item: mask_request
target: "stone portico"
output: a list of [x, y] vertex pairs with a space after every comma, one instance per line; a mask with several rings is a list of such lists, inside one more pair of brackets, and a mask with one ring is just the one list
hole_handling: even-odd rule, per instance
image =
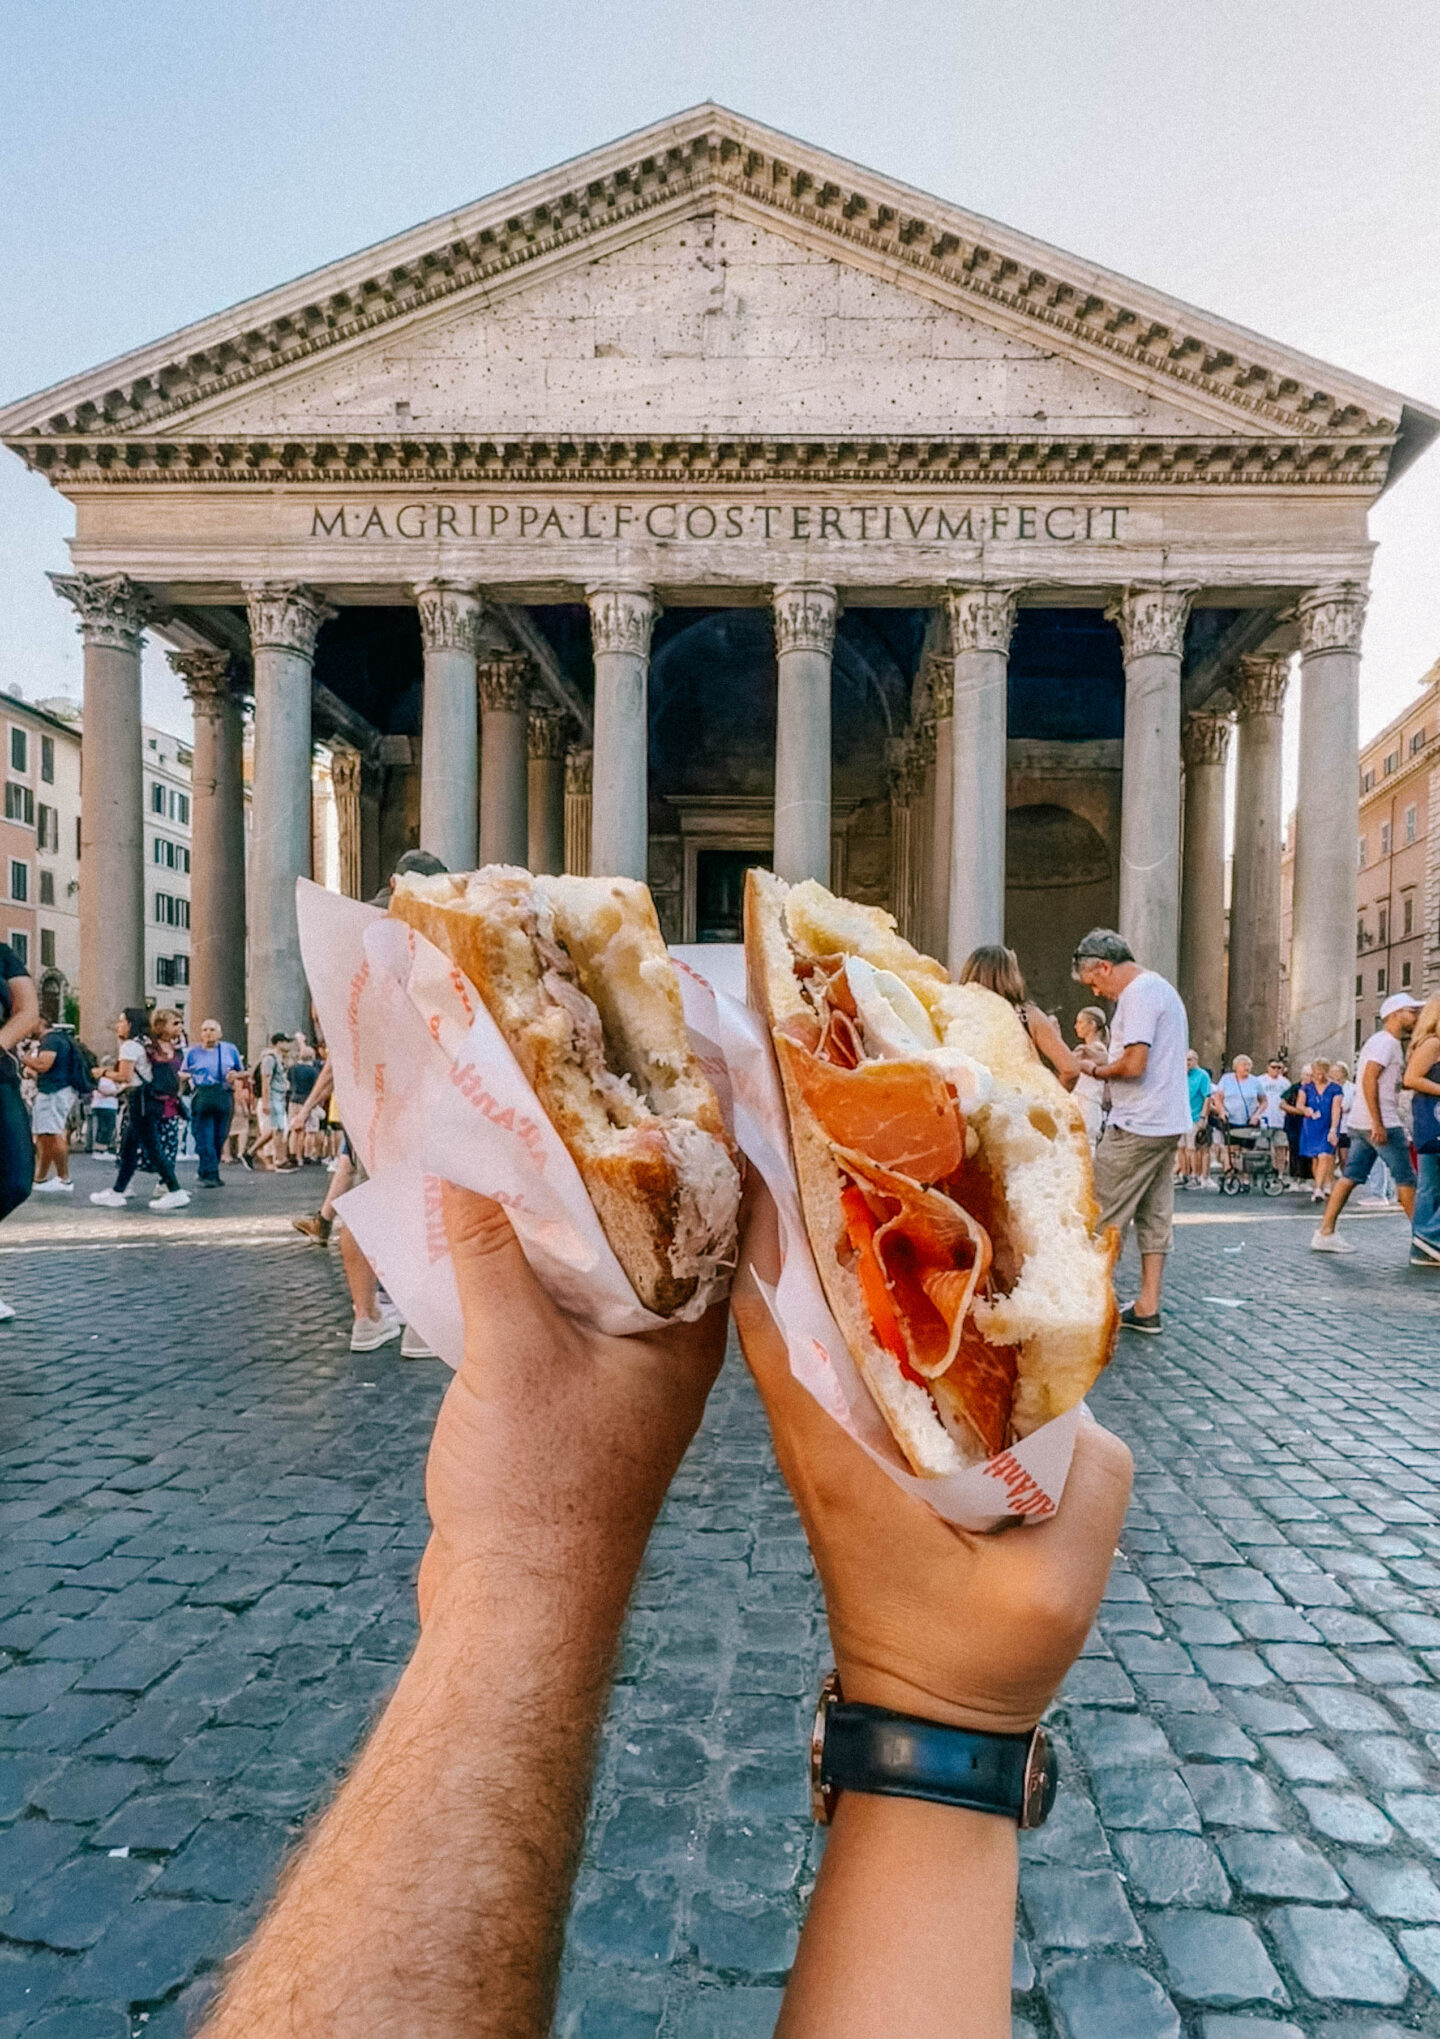
[[[1340, 1051], [1350, 1040], [1354, 962], [1354, 791], [1360, 639], [1370, 562], [1368, 506], [1440, 427], [1424, 407], [865, 170], [706, 105], [271, 293], [0, 412], [0, 436], [76, 506], [72, 569], [55, 586], [76, 608], [85, 645], [86, 769], [82, 991], [91, 1034], [138, 991], [145, 891], [138, 863], [139, 646], [147, 629], [165, 637], [197, 705], [194, 1008], [258, 1038], [309, 1021], [294, 922], [294, 878], [309, 873], [311, 746], [332, 749], [346, 889], [371, 893], [400, 850], [418, 842], [457, 868], [481, 858], [648, 876], [672, 938], [732, 938], [744, 862], [829, 880], [892, 910], [909, 936], [957, 965], [978, 941], [1013, 940], [1043, 1003], [1073, 1010], [1069, 949], [1095, 920], [1117, 921], [1143, 961], [1181, 981], [1201, 1054]], [[1290, 1011], [1280, 1011], [1280, 710], [1297, 650], [1302, 726]], [[255, 766], [248, 875], [238, 847], [240, 716], [253, 702]], [[1224, 764], [1233, 723], [1239, 785], [1226, 983]], [[249, 980], [242, 993], [234, 958], [248, 924]]]

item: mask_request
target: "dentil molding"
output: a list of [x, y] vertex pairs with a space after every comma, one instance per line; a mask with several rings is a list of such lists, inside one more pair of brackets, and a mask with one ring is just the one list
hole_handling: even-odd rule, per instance
[[245, 588], [252, 649], [287, 651], [312, 661], [320, 627], [337, 613], [316, 590], [302, 584], [263, 583]]
[[773, 590], [772, 604], [777, 655], [802, 650], [831, 655], [839, 611], [838, 595], [833, 585], [815, 582], [798, 582], [778, 586]]
[[80, 633], [85, 644], [138, 652], [143, 630], [155, 611], [148, 591], [124, 574], [101, 577], [82, 574], [70, 576], [50, 573], [48, 577], [57, 594], [73, 604], [78, 613]]
[[1369, 590], [1358, 581], [1326, 584], [1301, 596], [1296, 608], [1302, 657], [1330, 651], [1359, 652]]
[[1183, 655], [1185, 629], [1196, 587], [1134, 586], [1124, 589], [1118, 599], [1106, 608], [1105, 615], [1121, 628], [1125, 660], [1161, 655], [1179, 658]]
[[946, 588], [946, 606], [949, 618], [952, 648], [955, 654], [978, 651], [1008, 654], [1014, 623], [1017, 588], [1012, 586], [952, 586]]
[[1187, 769], [1208, 766], [1224, 766], [1228, 755], [1232, 726], [1230, 716], [1213, 712], [1202, 711], [1190, 713], [1183, 719], [1181, 744], [1183, 761]]

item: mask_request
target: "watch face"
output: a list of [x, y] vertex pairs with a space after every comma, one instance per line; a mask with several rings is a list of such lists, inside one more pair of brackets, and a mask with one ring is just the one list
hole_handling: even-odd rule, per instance
[[1023, 1785], [1023, 1802], [1019, 1823], [1020, 1829], [1036, 1829], [1046, 1821], [1053, 1806], [1058, 1786], [1058, 1763], [1056, 1755], [1043, 1728], [1037, 1726], [1032, 1737], [1027, 1759]]

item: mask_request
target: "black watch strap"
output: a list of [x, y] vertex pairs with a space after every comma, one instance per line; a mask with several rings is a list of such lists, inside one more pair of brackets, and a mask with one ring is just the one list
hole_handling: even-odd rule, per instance
[[909, 1797], [1007, 1816], [1026, 1828], [1040, 1825], [1051, 1809], [1057, 1782], [1057, 1761], [1042, 1728], [1022, 1734], [990, 1734], [954, 1727], [842, 1699], [829, 1680], [817, 1716], [812, 1766], [816, 1815], [827, 1820], [836, 1794], [844, 1790]]

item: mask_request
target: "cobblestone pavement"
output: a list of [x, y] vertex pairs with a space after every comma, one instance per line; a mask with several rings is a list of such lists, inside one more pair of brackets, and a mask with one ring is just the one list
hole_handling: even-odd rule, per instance
[[[348, 1354], [339, 1263], [292, 1239], [285, 1217], [316, 1193], [314, 1177], [245, 1180], [170, 1220], [35, 1200], [0, 1232], [0, 1289], [20, 1310], [0, 1338], [0, 2039], [177, 2039], [256, 1914], [285, 1845], [334, 1778], [410, 1648], [421, 1517], [419, 1462], [442, 1382], [436, 1364]], [[1356, 1258], [1323, 1262], [1305, 1253], [1309, 1219], [1197, 1199], [1172, 1266], [1172, 1327], [1163, 1340], [1126, 1343], [1095, 1401], [1137, 1451], [1136, 1499], [1100, 1622], [1056, 1712], [1066, 1779], [1051, 1825], [1026, 1841], [1015, 2003], [1019, 2039], [1288, 2039], [1440, 2034], [1440, 1336], [1440, 1279], [1405, 1269], [1403, 1227], [1392, 1218], [1346, 1220]], [[730, 1365], [659, 1526], [629, 1628], [573, 1919], [559, 2029], [565, 2039], [743, 2039], [770, 2033], [819, 1847], [806, 1815], [805, 1732], [826, 1649], [810, 1565], [743, 1371]]]

